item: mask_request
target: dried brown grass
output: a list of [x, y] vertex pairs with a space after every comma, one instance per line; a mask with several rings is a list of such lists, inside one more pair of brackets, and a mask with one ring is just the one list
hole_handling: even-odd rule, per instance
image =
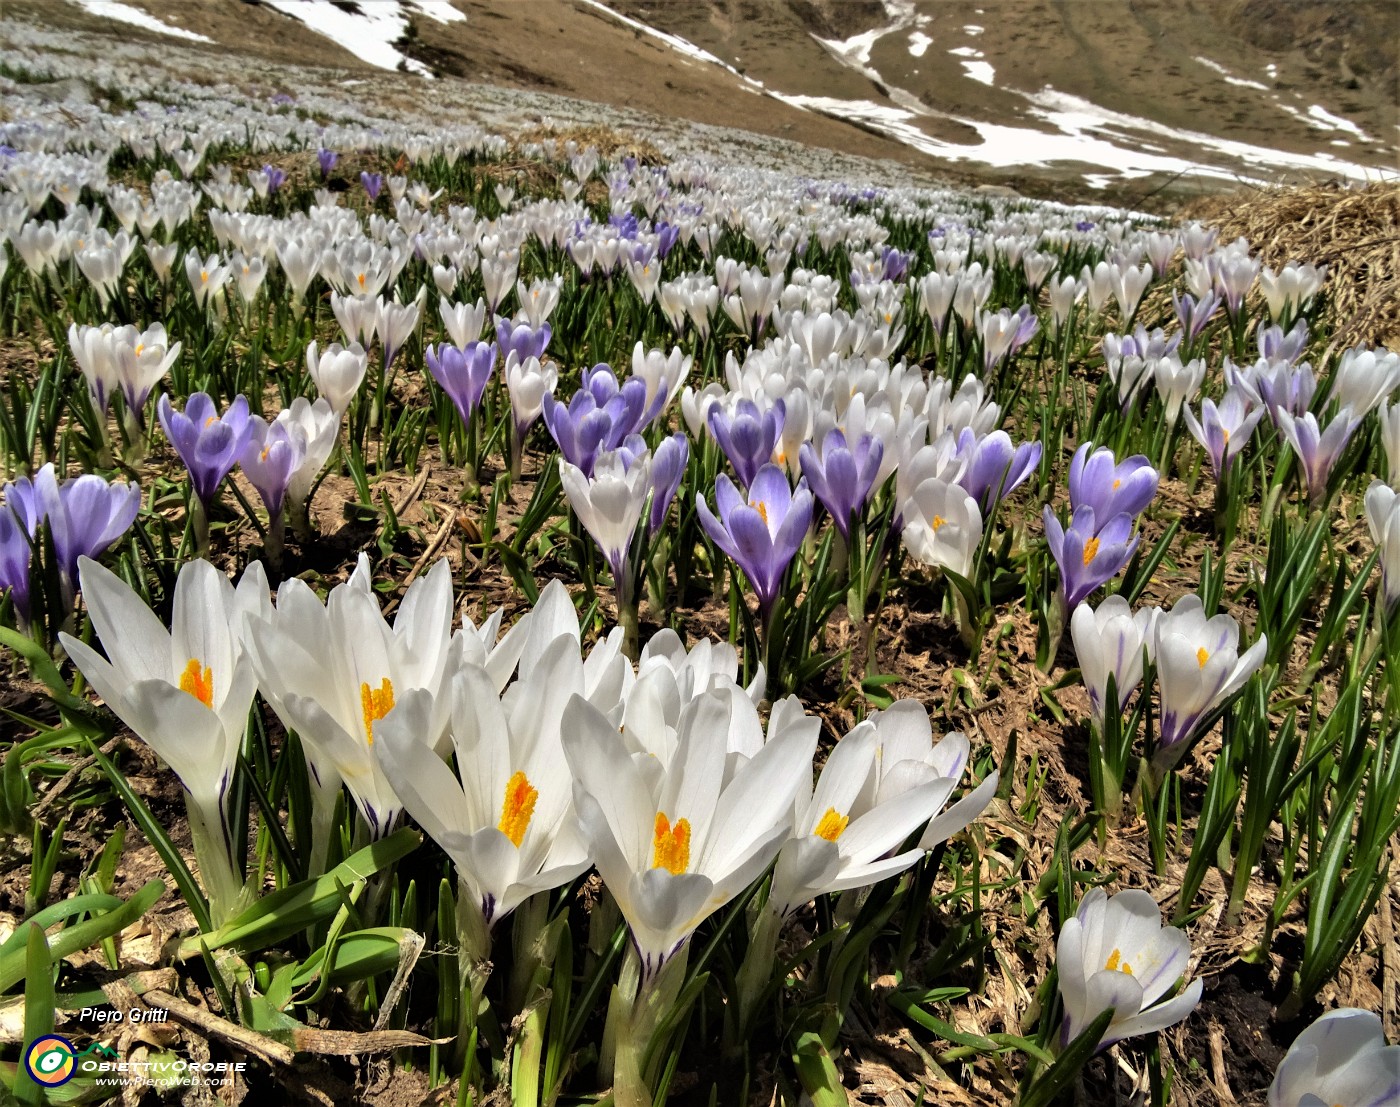
[[1243, 235], [1265, 264], [1275, 268], [1290, 261], [1328, 265], [1323, 320], [1337, 350], [1363, 342], [1400, 348], [1400, 179], [1354, 187], [1339, 182], [1234, 193], [1205, 199], [1186, 210], [1185, 216], [1219, 228], [1224, 241]]

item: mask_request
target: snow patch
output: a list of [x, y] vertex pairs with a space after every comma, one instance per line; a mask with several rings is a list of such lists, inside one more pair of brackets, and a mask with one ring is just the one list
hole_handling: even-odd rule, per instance
[[970, 36], [976, 36], [984, 33], [985, 28], [981, 26], [973, 24], [963, 26], [962, 30]]
[[1329, 129], [1343, 131], [1351, 134], [1361, 141], [1370, 141], [1369, 136], [1353, 122], [1342, 117], [1332, 114], [1320, 105], [1314, 104], [1307, 109], [1307, 115]]
[[401, 64], [410, 71], [431, 78], [431, 72], [421, 63], [404, 55], [393, 44], [407, 31], [408, 19], [399, 3], [362, 3], [355, 12], [340, 8], [328, 0], [263, 0], [267, 5], [301, 22], [311, 30], [328, 38], [369, 65], [388, 70], [397, 70]]
[[116, 0], [72, 0], [80, 7], [90, 14], [103, 17], [169, 36], [192, 41], [208, 43], [213, 41], [206, 36], [164, 23], [142, 10]]
[[[812, 96], [771, 95], [791, 105], [820, 112], [867, 126], [933, 157], [947, 161], [971, 161], [997, 168], [1048, 165], [1055, 162], [1075, 162], [1099, 167], [1105, 172], [1093, 174], [1094, 181], [1129, 180], [1153, 174], [1188, 175], [1231, 181], [1250, 178], [1231, 167], [1193, 161], [1140, 148], [1138, 135], [1161, 136], [1260, 167], [1321, 171], [1359, 180], [1375, 179], [1378, 170], [1338, 160], [1330, 154], [1294, 154], [1189, 131], [1179, 131], [1165, 125], [1099, 107], [1089, 101], [1047, 88], [1027, 96], [1031, 115], [1049, 124], [1052, 130], [1003, 125], [934, 112], [909, 97], [899, 106]], [[949, 118], [976, 131], [980, 141], [966, 144], [942, 141], [928, 134], [917, 123], [919, 116]]]
[[466, 22], [467, 16], [452, 5], [451, 0], [405, 0], [406, 3], [418, 13], [443, 24], [448, 24], [456, 22]]
[[933, 41], [930, 37], [919, 31], [914, 31], [909, 36], [909, 54], [917, 59], [923, 56]]
[[580, 0], [583, 4], [607, 15], [627, 26], [662, 42], [685, 57], [708, 64], [717, 65], [739, 78], [754, 90], [764, 89], [762, 83], [743, 75], [733, 66], [686, 39], [660, 30], [625, 15], [609, 7], [600, 0]]
[[984, 56], [981, 51], [969, 46], [962, 46], [953, 48], [947, 52], [952, 55], [964, 58], [981, 58]]
[[995, 87], [995, 70], [989, 62], [973, 60], [961, 62], [966, 76], [989, 87]]
[[1268, 86], [1253, 80], [1237, 77], [1224, 66], [1210, 59], [1201, 56], [1197, 56], [1192, 59], [1222, 76], [1227, 84], [1264, 91], [1268, 91]]

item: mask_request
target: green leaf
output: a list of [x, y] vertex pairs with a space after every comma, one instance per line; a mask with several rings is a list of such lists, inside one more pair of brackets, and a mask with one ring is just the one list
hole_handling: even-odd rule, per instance
[[1111, 1008], [1100, 1013], [1084, 1032], [1076, 1037], [1049, 1068], [1024, 1092], [1019, 1107], [1048, 1107], [1080, 1072], [1088, 1061], [1098, 1050], [1099, 1044], [1112, 1021], [1115, 1011]]
[[[58, 960], [94, 945], [107, 936], [115, 934], [144, 916], [166, 890], [164, 883], [154, 878], [121, 906], [58, 932], [49, 943], [50, 959]], [[0, 957], [0, 992], [6, 991], [25, 977], [27, 970], [25, 951], [15, 949]]]
[[[409, 828], [402, 829], [358, 851], [321, 877], [300, 883], [267, 895], [230, 921], [203, 936], [202, 941], [211, 950], [225, 947], [251, 952], [270, 946], [333, 915], [344, 902], [343, 889], [395, 863], [413, 851], [421, 840], [421, 835]], [[182, 943], [181, 954], [198, 953], [200, 939], [194, 938]]]
[[139, 828], [165, 864], [191, 911], [201, 931], [208, 931], [213, 928], [207, 901], [180, 853], [164, 829], [154, 817], [145, 803], [134, 791], [124, 777], [95, 741], [88, 739], [91, 754], [127, 807]]
[[[55, 996], [52, 972], [52, 959], [43, 927], [30, 922], [21, 929], [27, 934], [25, 963], [26, 981], [24, 1005], [24, 1041], [30, 1043], [53, 1032], [55, 1012]], [[21, 1079], [16, 1081], [15, 1091], [17, 1100], [23, 1104], [41, 1104], [45, 1102], [44, 1091], [35, 1080]]]

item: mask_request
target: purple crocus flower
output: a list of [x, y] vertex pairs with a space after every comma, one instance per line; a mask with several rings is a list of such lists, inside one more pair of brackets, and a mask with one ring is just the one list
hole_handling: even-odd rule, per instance
[[287, 176], [285, 171], [270, 164], [265, 164], [262, 171], [268, 178], [268, 194], [275, 194], [286, 180]]
[[1047, 542], [1059, 569], [1061, 586], [1067, 608], [1072, 609], [1123, 569], [1137, 547], [1141, 537], [1132, 534], [1134, 517], [1122, 511], [1098, 527], [1093, 507], [1086, 505], [1075, 508], [1069, 528], [1065, 528], [1047, 504], [1043, 511]]
[[831, 515], [834, 524], [845, 542], [849, 545], [852, 517], [863, 511], [873, 489], [883, 455], [883, 442], [872, 434], [862, 434], [853, 448], [848, 447], [844, 433], [838, 429], [831, 429], [822, 441], [820, 453], [809, 443], [803, 442], [799, 450], [799, 459], [803, 475], [818, 499]]
[[470, 342], [463, 350], [447, 343], [427, 347], [424, 360], [431, 374], [452, 401], [463, 423], [467, 424], [480, 403], [494, 367], [498, 353], [496, 343], [478, 342]]
[[360, 180], [371, 202], [375, 202], [383, 186], [383, 179], [382, 174], [362, 171], [360, 175]]
[[29, 537], [15, 513], [5, 507], [0, 507], [0, 599], [8, 592], [21, 629], [27, 627], [30, 615], [30, 564], [32, 549]]
[[891, 246], [883, 246], [882, 251], [882, 269], [881, 280], [899, 282], [905, 279], [913, 255], [905, 253]]
[[1260, 324], [1256, 334], [1257, 347], [1262, 360], [1269, 362], [1284, 361], [1291, 365], [1297, 361], [1306, 347], [1309, 336], [1309, 328], [1306, 319], [1299, 318], [1286, 335], [1281, 326]]
[[327, 179], [330, 171], [338, 161], [339, 155], [334, 151], [323, 147], [318, 152], [317, 157], [321, 175], [323, 180]]
[[600, 450], [611, 450], [620, 445], [628, 435], [639, 433], [659, 412], [663, 394], [648, 408], [646, 404], [646, 382], [640, 378], [630, 378], [620, 386], [609, 366], [601, 362], [584, 375], [583, 385], [565, 406], [548, 393], [542, 399], [542, 418], [565, 459], [592, 478], [595, 458]]
[[249, 481], [258, 492], [272, 520], [281, 515], [285, 498], [292, 478], [305, 460], [306, 442], [304, 433], [283, 422], [268, 423], [259, 415], [252, 415], [249, 420], [249, 435], [240, 458], [240, 464]]
[[521, 363], [532, 357], [542, 360], [552, 335], [552, 330], [548, 322], [543, 322], [537, 330], [523, 322], [515, 323], [503, 317], [497, 317], [496, 322], [498, 344], [503, 361], [508, 359], [513, 352]]
[[655, 534], [664, 522], [670, 505], [676, 494], [685, 472], [689, 456], [688, 439], [684, 433], [677, 432], [662, 441], [652, 456], [651, 483], [652, 487], [650, 508], [648, 520], [648, 537]]
[[678, 227], [668, 222], [661, 222], [654, 227], [657, 235], [657, 255], [663, 260], [674, 247], [678, 240], [680, 231]]
[[1188, 406], [1182, 410], [1189, 431], [1208, 452], [1217, 481], [1223, 481], [1234, 458], [1243, 449], [1265, 412], [1262, 407], [1250, 408], [1239, 391], [1231, 389], [1224, 396], [1218, 405], [1209, 398], [1203, 398], [1199, 422]]
[[783, 400], [776, 400], [768, 410], [761, 412], [752, 400], [740, 399], [731, 415], [717, 403], [709, 411], [708, 426], [711, 434], [733, 466], [741, 482], [746, 488], [751, 486], [760, 468], [769, 462], [781, 437], [785, 416]]
[[1121, 513], [1133, 518], [1142, 512], [1155, 496], [1159, 482], [1159, 475], [1144, 455], [1134, 455], [1119, 463], [1111, 450], [1106, 447], [1094, 449], [1092, 443], [1085, 443], [1077, 449], [1071, 463], [1069, 479], [1070, 505], [1077, 520], [1080, 507], [1090, 507], [1099, 520], [1109, 520]]
[[973, 428], [964, 428], [959, 436], [957, 454], [968, 459], [966, 467], [958, 483], [978, 501], [980, 509], [985, 517], [996, 503], [1025, 481], [1039, 464], [1042, 454], [1042, 444], [1036, 440], [1015, 447], [1006, 431], [994, 431], [979, 438]]
[[746, 500], [726, 474], [718, 475], [715, 492], [718, 517], [711, 511], [703, 495], [697, 492], [697, 509], [702, 526], [715, 544], [743, 570], [754, 590], [765, 622], [772, 612], [787, 571], [803, 541], [813, 518], [814, 502], [812, 493], [801, 481], [794, 493], [782, 468], [768, 463], [756, 473]]
[[130, 528], [141, 506], [141, 493], [135, 482], [108, 482], [93, 473], [59, 482], [52, 462], [41, 468], [34, 478], [22, 477], [4, 487], [7, 510], [0, 513], [15, 520], [15, 533], [9, 533], [3, 558], [9, 563], [0, 573], [6, 573], [18, 565], [18, 551], [8, 546], [17, 541], [25, 544], [24, 611], [28, 610], [28, 568], [30, 543], [37, 538], [39, 524], [47, 522], [53, 543], [65, 599], [70, 599], [76, 588], [78, 558], [100, 556]]
[[252, 431], [247, 400], [241, 395], [237, 396], [223, 416], [219, 415], [210, 396], [202, 392], [191, 394], [183, 413], [174, 411], [168, 395], [162, 394], [158, 404], [158, 415], [166, 435], [187, 467], [196, 496], [206, 506], [211, 503], [220, 485], [241, 456]]
[[632, 211], [620, 212], [615, 212], [609, 216], [609, 224], [617, 230], [619, 238], [628, 239], [635, 239], [640, 232], [640, 225], [637, 217]]
[[1319, 507], [1327, 500], [1328, 485], [1333, 468], [1362, 420], [1354, 416], [1350, 407], [1343, 407], [1333, 418], [1325, 429], [1321, 428], [1314, 413], [1307, 412], [1297, 418], [1282, 408], [1276, 411], [1278, 429], [1297, 455], [1303, 468], [1311, 505]]
[[1197, 301], [1189, 292], [1178, 296], [1176, 292], [1172, 293], [1173, 302], [1178, 319], [1190, 342], [1194, 344], [1222, 303], [1222, 297], [1213, 290], [1209, 290]]

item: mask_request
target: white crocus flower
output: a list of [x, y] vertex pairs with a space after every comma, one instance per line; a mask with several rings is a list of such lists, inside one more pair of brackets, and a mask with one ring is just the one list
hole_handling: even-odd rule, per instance
[[521, 304], [516, 316], [527, 321], [532, 329], [537, 330], [547, 321], [557, 307], [560, 301], [563, 279], [561, 275], [555, 274], [547, 279], [534, 279], [527, 289], [523, 281], [517, 280], [516, 287], [517, 300]]
[[669, 355], [660, 349], [645, 350], [640, 341], [635, 344], [632, 356], [632, 376], [641, 378], [646, 382], [647, 390], [644, 410], [651, 410], [652, 402], [660, 390], [665, 389], [666, 398], [661, 410], [666, 410], [680, 393], [690, 373], [693, 363], [693, 356], [683, 354], [679, 347], [673, 347]]
[[420, 299], [406, 304], [380, 299], [375, 308], [374, 331], [380, 342], [383, 361], [386, 370], [413, 333], [420, 318]]
[[1160, 706], [1159, 749], [1182, 751], [1204, 717], [1238, 691], [1263, 664], [1267, 649], [1267, 637], [1263, 634], [1244, 654], [1238, 653], [1239, 625], [1233, 617], [1223, 612], [1207, 619], [1201, 597], [1190, 593], [1157, 618], [1152, 631], [1152, 655], [1157, 666]]
[[306, 442], [306, 450], [301, 463], [292, 475], [288, 485], [287, 500], [290, 515], [297, 530], [305, 530], [308, 501], [315, 481], [334, 448], [340, 424], [340, 417], [325, 398], [318, 398], [314, 403], [304, 397], [296, 397], [289, 406], [277, 414], [276, 422], [300, 428]]
[[1204, 359], [1198, 358], [1184, 364], [1176, 354], [1170, 354], [1152, 362], [1152, 378], [1163, 402], [1168, 426], [1173, 426], [1179, 417], [1183, 404], [1194, 399], [1205, 379], [1206, 367]]
[[533, 667], [500, 695], [490, 674], [478, 665], [463, 664], [448, 686], [451, 719], [449, 733], [456, 757], [456, 771], [450, 770], [423, 737], [433, 726], [434, 705], [429, 691], [409, 691], [380, 724], [375, 752], [379, 765], [408, 812], [454, 861], [466, 901], [476, 905], [488, 930], [532, 895], [567, 883], [589, 867], [590, 861], [573, 812], [573, 779], [563, 755], [561, 732], [569, 700], [583, 690], [583, 666], [576, 640], [564, 635], [555, 638]]
[[377, 317], [377, 303], [362, 296], [341, 296], [333, 290], [331, 296], [332, 311], [348, 342], [358, 345], [367, 345], [373, 341]]
[[1163, 927], [1160, 908], [1151, 895], [1139, 889], [1120, 892], [1110, 898], [1101, 887], [1086, 893], [1075, 916], [1065, 922], [1056, 947], [1059, 988], [1065, 1012], [1061, 1036], [1062, 1047], [1077, 1037], [1105, 1010], [1113, 1009], [1113, 1018], [1100, 1042], [1101, 1049], [1130, 1037], [1154, 1032], [1181, 1021], [1199, 1004], [1203, 981], [1196, 979], [1175, 998], [1165, 999], [1187, 969], [1191, 951], [1189, 937], [1176, 927]]
[[911, 834], [930, 820], [946, 801], [957, 780], [935, 777], [885, 797], [883, 802], [862, 804], [862, 794], [887, 751], [880, 729], [871, 721], [863, 722], [837, 742], [827, 760], [814, 790], [801, 786], [793, 834], [779, 852], [768, 904], [780, 917], [823, 894], [870, 885], [906, 870], [924, 855], [921, 847], [895, 852]]
[[1357, 418], [1362, 418], [1389, 398], [1400, 386], [1400, 354], [1385, 349], [1373, 350], [1363, 347], [1356, 347], [1345, 351], [1336, 369], [1330, 399], [1340, 408], [1349, 408]]
[[1154, 644], [1153, 633], [1160, 609], [1148, 605], [1133, 613], [1126, 599], [1119, 595], [1107, 597], [1095, 610], [1085, 602], [1077, 606], [1071, 618], [1070, 630], [1085, 687], [1088, 692], [1094, 724], [1102, 731], [1107, 713], [1107, 688], [1109, 676], [1113, 677], [1118, 701], [1112, 708], [1121, 713], [1142, 679], [1144, 666], [1144, 647], [1150, 652]]
[[680, 950], [699, 924], [748, 886], [767, 868], [791, 831], [792, 808], [803, 774], [810, 774], [817, 736], [815, 728], [790, 726], [773, 736], [726, 781], [727, 741], [734, 701], [720, 689], [693, 699], [682, 711], [673, 754], [667, 759], [634, 753], [613, 724], [579, 697], [567, 708], [571, 726], [564, 736], [565, 755], [575, 778], [575, 803], [595, 864], [627, 922], [640, 959], [644, 986]]
[[232, 269], [226, 264], [222, 264], [219, 255], [212, 254], [202, 261], [198, 255], [192, 250], [185, 255], [185, 270], [197, 304], [202, 307], [207, 305], [211, 296], [219, 291], [225, 284]]
[[1400, 490], [1400, 403], [1392, 405], [1388, 402], [1382, 402], [1379, 408], [1379, 417], [1381, 425], [1381, 439], [1387, 461], [1389, 482], [1392, 488]]
[[1387, 1107], [1400, 1101], [1400, 1045], [1387, 1045], [1381, 1020], [1377, 1014], [1357, 1008], [1341, 1008], [1324, 1013], [1298, 1036], [1280, 1063], [1268, 1093], [1268, 1107]]
[[982, 538], [983, 526], [981, 515], [975, 499], [960, 486], [937, 478], [930, 478], [921, 482], [898, 508], [903, 521], [902, 540], [910, 556], [923, 565], [945, 568], [965, 578], [971, 577], [974, 556]]
[[366, 375], [368, 360], [367, 351], [356, 341], [347, 348], [337, 343], [331, 345], [323, 352], [319, 352], [317, 343], [313, 341], [308, 346], [306, 352], [307, 369], [322, 398], [326, 399], [339, 421], [344, 415]]
[[470, 344], [479, 340], [488, 314], [487, 306], [483, 298], [478, 298], [474, 305], [452, 302], [445, 296], [441, 296], [439, 303], [439, 316], [454, 345], [460, 349], [464, 349]]
[[139, 425], [143, 422], [141, 414], [152, 390], [165, 376], [180, 354], [181, 342], [170, 343], [163, 324], [155, 323], [142, 332], [137, 332], [135, 327], [120, 328], [118, 333], [123, 339], [116, 347], [120, 387], [129, 412]]
[[1301, 265], [1289, 262], [1276, 273], [1270, 267], [1264, 267], [1259, 274], [1259, 286], [1267, 305], [1271, 319], [1277, 320], [1286, 315], [1292, 316], [1304, 307], [1322, 287], [1326, 274], [1326, 266]]
[[[916, 700], [901, 700], [870, 718], [878, 733], [880, 742], [873, 772], [863, 782], [855, 810], [863, 812], [885, 804], [908, 791], [930, 784], [938, 785], [932, 810], [939, 811], [958, 784], [970, 760], [970, 742], [961, 732], [951, 732], [934, 743], [927, 709]], [[993, 771], [972, 791], [931, 819], [919, 842], [921, 848], [928, 851], [969, 825], [988, 806], [998, 786], [999, 772]]]
[[[679, 635], [671, 628], [663, 628], [654, 634], [642, 648], [638, 664], [639, 678], [654, 667], [663, 666], [673, 674], [680, 694], [686, 701], [716, 687], [737, 685], [739, 670], [738, 650], [730, 643], [701, 639], [687, 651]], [[753, 679], [744, 691], [756, 707], [763, 701], [765, 690], [765, 673], [760, 663]]]
[[620, 597], [628, 585], [631, 544], [648, 499], [651, 468], [650, 457], [637, 458], [628, 468], [619, 452], [601, 454], [596, 461], [593, 478], [588, 478], [580, 469], [564, 459], [560, 459], [560, 474], [565, 496], [580, 522], [598, 545], [612, 570]]
[[1386, 612], [1393, 611], [1400, 602], [1400, 493], [1378, 480], [1370, 485], [1365, 496], [1365, 511], [1371, 535], [1378, 549], [1382, 572], [1382, 595]]
[[165, 628], [143, 600], [121, 579], [91, 559], [79, 558], [81, 589], [95, 630], [109, 659], [70, 634], [59, 634], [65, 650], [108, 706], [171, 767], [184, 787], [198, 867], [216, 925], [233, 915], [241, 904], [243, 844], [233, 842], [225, 806], [256, 685], [252, 668], [236, 632], [245, 612], [253, 615], [267, 607], [268, 585], [260, 563], [254, 562], [244, 573], [237, 588], [206, 560], [187, 561], [177, 577], [171, 630]]
[[90, 326], [73, 323], [68, 328], [68, 343], [73, 356], [86, 381], [93, 406], [99, 415], [103, 415], [120, 383], [120, 364], [117, 350], [118, 346], [113, 325]]
[[312, 774], [317, 838], [313, 848], [313, 870], [324, 863], [330, 816], [341, 781], [349, 788], [373, 838], [391, 831], [401, 808], [372, 751], [378, 724], [409, 689], [424, 689], [433, 697], [434, 711], [430, 724], [418, 738], [434, 747], [445, 732], [448, 717], [446, 685], [459, 664], [462, 645], [449, 637], [452, 614], [451, 571], [445, 559], [408, 587], [390, 628], [370, 587], [367, 563], [363, 558], [349, 581], [332, 589], [324, 606], [304, 582], [292, 577], [278, 589], [276, 610], [248, 622], [245, 635], [261, 692], [287, 727], [300, 735]]

